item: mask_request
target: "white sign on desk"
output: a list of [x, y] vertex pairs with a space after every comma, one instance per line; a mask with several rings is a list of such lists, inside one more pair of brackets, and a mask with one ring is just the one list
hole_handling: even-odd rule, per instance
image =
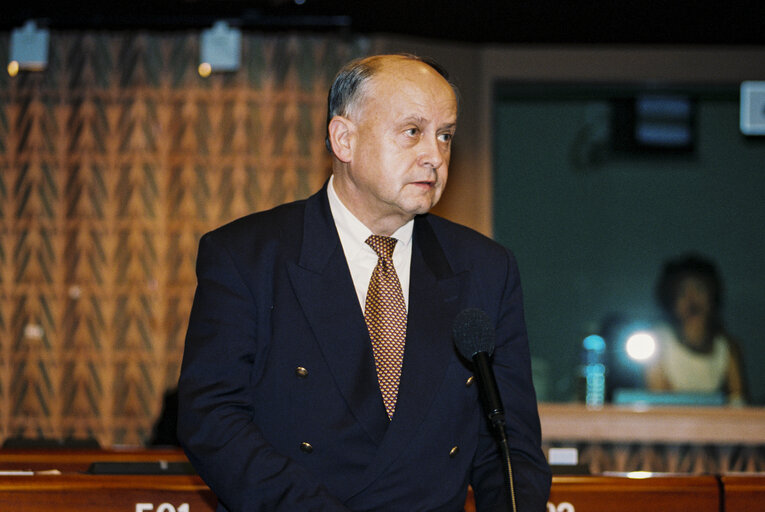
[[557, 506], [549, 501], [547, 504], [547, 512], [575, 512], [575, 508], [571, 503], [567, 502], [560, 502]]
[[135, 512], [190, 512], [190, 506], [186, 503], [181, 504], [177, 509], [170, 503], [161, 503], [155, 510], [154, 504], [150, 503], [137, 503], [135, 507]]

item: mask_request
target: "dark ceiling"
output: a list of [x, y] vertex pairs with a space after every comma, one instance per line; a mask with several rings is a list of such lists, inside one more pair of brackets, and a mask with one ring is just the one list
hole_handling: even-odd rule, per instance
[[217, 19], [224, 19], [244, 29], [332, 31], [351, 34], [392, 33], [435, 39], [483, 43], [560, 44], [634, 44], [765, 45], [765, 0], [662, 0], [599, 0], [572, 2], [561, 0], [389, 0], [379, 1], [343, 0], [287, 0], [136, 0], [132, 2], [103, 0], [99, 3], [15, 0], [12, 6], [4, 7], [0, 16], [0, 28], [5, 30], [19, 26], [27, 19], [36, 19], [53, 29], [147, 29], [168, 30], [206, 27]]

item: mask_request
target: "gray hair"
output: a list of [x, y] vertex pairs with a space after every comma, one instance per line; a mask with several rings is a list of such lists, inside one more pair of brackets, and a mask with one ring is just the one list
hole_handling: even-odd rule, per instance
[[[332, 152], [329, 136], [329, 124], [332, 118], [337, 115], [344, 116], [355, 106], [362, 95], [364, 86], [368, 81], [381, 67], [383, 59], [391, 56], [383, 55], [378, 55], [354, 60], [345, 65], [337, 74], [329, 90], [328, 97], [327, 132], [324, 143], [331, 154]], [[424, 57], [402, 53], [395, 56], [405, 59], [424, 63], [433, 69], [448, 82], [458, 98], [456, 86], [450, 81], [447, 71], [434, 60]]]

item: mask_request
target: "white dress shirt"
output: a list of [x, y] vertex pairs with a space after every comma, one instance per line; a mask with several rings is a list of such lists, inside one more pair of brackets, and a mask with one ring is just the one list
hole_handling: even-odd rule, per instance
[[[378, 257], [374, 250], [365, 242], [368, 237], [374, 233], [352, 214], [342, 203], [334, 190], [333, 181], [334, 176], [331, 175], [328, 186], [328, 196], [330, 208], [338, 233], [362, 311], [365, 307], [366, 297], [372, 273], [378, 261]], [[414, 220], [412, 219], [392, 234], [397, 240], [393, 256], [393, 261], [401, 286], [405, 302], [408, 310], [408, 293], [409, 289], [412, 247], [412, 240]]]

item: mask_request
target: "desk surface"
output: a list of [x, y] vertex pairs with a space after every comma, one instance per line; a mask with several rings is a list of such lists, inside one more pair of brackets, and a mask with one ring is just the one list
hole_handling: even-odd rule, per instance
[[[62, 474], [0, 475], [0, 510], [12, 510], [16, 512], [122, 511], [131, 512], [214, 512], [216, 501], [214, 495], [197, 475], [95, 475], [83, 473], [92, 462], [135, 462], [158, 461], [181, 462], [187, 460], [180, 450], [64, 450], [46, 451], [24, 450], [0, 450], [0, 470], [29, 469], [36, 471], [58, 469]], [[697, 512], [719, 512], [724, 502], [724, 512], [759, 510], [765, 499], [765, 475], [726, 475], [719, 477], [708, 475], [698, 476], [657, 474], [645, 479], [622, 476], [554, 476], [548, 510], [555, 512], [598, 511], [643, 512], [650, 503], [650, 510], [669, 512], [693, 510]]]
[[93, 462], [155, 462], [159, 461], [172, 462], [186, 462], [187, 458], [181, 449], [142, 449], [132, 448], [130, 449], [66, 449], [46, 450], [24, 449], [0, 449], [0, 470], [30, 470], [35, 471], [58, 470], [64, 473], [72, 473], [85, 472]]
[[215, 510], [216, 500], [213, 494], [198, 476], [95, 475], [81, 474], [65, 474], [61, 475], [0, 476], [0, 510], [11, 510], [15, 512], [99, 512], [114, 511], [137, 512], [211, 512]]
[[759, 474], [755, 475], [723, 475], [721, 479], [724, 495], [724, 512], [742, 512], [763, 510], [765, 502], [765, 474]]
[[[194, 476], [97, 475], [75, 474], [58, 475], [10, 476], [0, 477], [0, 510], [12, 510], [16, 512], [122, 511], [139, 512], [212, 512], [215, 508], [215, 497], [198, 477]], [[652, 510], [664, 512], [719, 512], [720, 490], [716, 477], [657, 477], [641, 480], [621, 477], [555, 476], [553, 483], [548, 509], [558, 512], [597, 511], [644, 512], [648, 502]], [[739, 503], [751, 503], [744, 492], [738, 492]]]
[[650, 510], [665, 512], [719, 512], [720, 492], [716, 476], [660, 476], [642, 479], [606, 476], [554, 476], [548, 507], [548, 510], [562, 512], [595, 511], [643, 512], [647, 509], [646, 504], [650, 503]]
[[585, 440], [589, 442], [628, 442], [710, 444], [765, 445], [765, 408], [729, 407], [660, 407], [643, 408], [630, 406], [607, 406], [597, 409], [588, 408], [581, 404], [564, 404], [542, 403], [539, 407], [544, 442]]

